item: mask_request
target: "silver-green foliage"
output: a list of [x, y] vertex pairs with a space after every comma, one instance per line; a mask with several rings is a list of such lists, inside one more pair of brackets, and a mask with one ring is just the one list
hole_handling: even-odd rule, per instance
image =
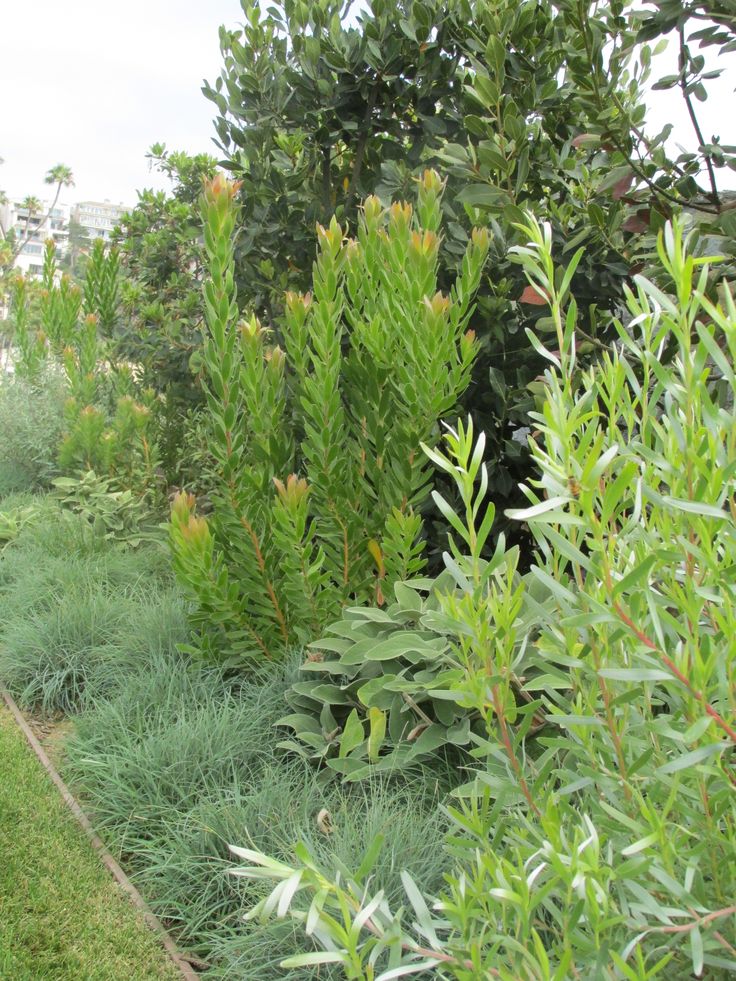
[[19, 375], [0, 377], [0, 496], [11, 491], [40, 488], [47, 485], [59, 471], [56, 456], [64, 425], [64, 404], [67, 394], [65, 383], [59, 373], [51, 370], [37, 373], [33, 381]]
[[[64, 773], [102, 831], [110, 847], [126, 856], [126, 866], [156, 914], [175, 924], [180, 945], [197, 953], [213, 966], [206, 975], [234, 980], [277, 981], [285, 976], [278, 962], [301, 947], [302, 939], [291, 923], [264, 923], [243, 936], [238, 926], [243, 905], [264, 897], [264, 885], [231, 877], [227, 843], [246, 829], [253, 844], [287, 858], [293, 838], [304, 838], [326, 862], [353, 866], [376, 834], [384, 834], [385, 843], [373, 874], [398, 900], [401, 886], [394, 882], [396, 869], [407, 867], [426, 888], [438, 888], [447, 859], [436, 847], [448, 823], [437, 807], [438, 791], [409, 780], [399, 787], [376, 778], [357, 787], [321, 787], [313, 768], [296, 759], [285, 760], [272, 741], [272, 724], [282, 710], [283, 691], [291, 671], [288, 661], [261, 678], [231, 685], [216, 666], [182, 661], [175, 651], [176, 636], [158, 653], [144, 647], [157, 633], [148, 617], [139, 638], [141, 671], [78, 718], [66, 748]], [[290, 981], [306, 981], [313, 975], [304, 969], [288, 974]], [[319, 975], [334, 980], [338, 974]]]
[[437, 693], [450, 651], [450, 639], [432, 623], [440, 608], [439, 590], [449, 585], [446, 573], [437, 580], [417, 580], [393, 585], [394, 600], [383, 607], [358, 607], [346, 609], [341, 619], [331, 624], [324, 639], [314, 642], [301, 668], [301, 677], [286, 693], [291, 712], [279, 720], [279, 725], [293, 730], [295, 738], [282, 739], [280, 746], [328, 766], [329, 770], [351, 781], [367, 778], [372, 772], [399, 770], [436, 752], [442, 746], [466, 746], [470, 740], [470, 715]]
[[[717, 305], [705, 296], [707, 261], [693, 257], [680, 227], [668, 227], [659, 243], [659, 260], [672, 285], [668, 292], [639, 277], [628, 297], [628, 324], [617, 324], [618, 342], [593, 369], [578, 374], [575, 364], [576, 306], [569, 296], [570, 270], [554, 270], [550, 230], [531, 221], [526, 229], [530, 244], [517, 252], [533, 287], [548, 298], [556, 351], [533, 339], [548, 361], [544, 401], [534, 418], [533, 452], [539, 474], [526, 488], [530, 506], [511, 515], [530, 526], [539, 547], [531, 574], [553, 598], [540, 631], [526, 629], [523, 588], [509, 562], [507, 580], [484, 579], [462, 594], [444, 593], [443, 612], [466, 627], [453, 644], [454, 676], [447, 696], [484, 717], [485, 736], [477, 741], [475, 784], [462, 790], [452, 814], [456, 827], [446, 844], [456, 866], [443, 891], [430, 900], [404, 875], [406, 905], [389, 904], [369, 883], [372, 854], [352, 876], [337, 874], [300, 845], [295, 866], [280, 863], [253, 849], [236, 852], [248, 863], [238, 873], [277, 882], [273, 892], [248, 915], [292, 914], [324, 948], [297, 961], [302, 964], [339, 963], [348, 978], [386, 980], [423, 970], [442, 978], [565, 979], [726, 978], [736, 971], [736, 806], [734, 760], [736, 745], [736, 370], [736, 308], [727, 284]], [[459, 431], [435, 460], [463, 486], [469, 477], [456, 451], [466, 437]], [[483, 510], [446, 515], [457, 533], [471, 544], [483, 518]], [[518, 652], [525, 647], [543, 675], [518, 673]]]
[[188, 638], [185, 605], [172, 586], [163, 543], [145, 546], [133, 551], [96, 532], [85, 515], [68, 512], [51, 495], [45, 497], [8, 499], [0, 507], [0, 678], [23, 707], [48, 712], [76, 712], [128, 682], [163, 645], [171, 652]]
[[126, 544], [132, 547], [138, 546], [144, 539], [158, 536], [149, 520], [146, 528], [149, 512], [145, 501], [135, 496], [131, 490], [119, 490], [109, 478], [103, 477], [90, 470], [75, 477], [60, 477], [52, 481], [58, 497], [65, 507], [88, 522], [92, 532], [101, 538]]
[[[425, 446], [425, 454], [455, 479], [465, 508], [464, 523], [438, 491], [432, 492], [436, 504], [450, 522], [449, 550], [442, 555], [447, 569], [435, 579], [417, 579], [394, 584], [394, 602], [382, 607], [357, 607], [346, 610], [342, 618], [329, 626], [326, 637], [311, 644], [309, 655], [301, 667], [302, 678], [286, 694], [293, 711], [278, 723], [293, 730], [296, 738], [283, 740], [280, 746], [325, 764], [330, 770], [353, 782], [378, 771], [401, 772], [408, 766], [455, 747], [469, 748], [484, 731], [484, 714], [471, 701], [458, 697], [455, 688], [464, 670], [468, 632], [465, 606], [494, 587], [512, 589], [519, 597], [517, 620], [524, 625], [524, 636], [533, 637], [550, 610], [549, 589], [527, 574], [524, 578], [517, 573], [518, 548], [506, 549], [503, 534], [491, 559], [483, 557], [496, 511], [486, 499], [489, 478], [482, 456], [486, 441], [482, 432], [474, 446], [472, 422], [446, 434], [450, 458]], [[531, 686], [534, 679], [546, 675], [532, 645], [521, 642], [519, 630], [519, 640], [510, 646], [508, 670]], [[496, 628], [488, 605], [487, 629], [473, 639], [474, 647], [488, 643]], [[484, 514], [476, 528], [476, 516]]]

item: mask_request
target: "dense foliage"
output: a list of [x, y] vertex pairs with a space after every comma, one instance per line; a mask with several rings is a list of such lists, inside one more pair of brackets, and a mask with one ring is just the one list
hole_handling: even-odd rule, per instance
[[215, 160], [206, 154], [192, 156], [179, 152], [168, 152], [164, 145], [156, 144], [150, 152], [151, 163], [172, 181], [171, 194], [149, 190], [140, 191], [138, 204], [123, 217], [115, 236], [124, 276], [121, 288], [121, 301], [126, 320], [125, 329], [116, 337], [120, 355], [140, 366], [144, 384], [168, 395], [180, 409], [197, 401], [189, 359], [199, 346], [203, 307], [201, 289], [202, 273], [201, 222], [198, 205], [203, 179], [211, 179], [215, 173]]
[[[134, 491], [139, 497], [154, 500], [159, 490], [155, 477], [157, 457], [150, 430], [150, 406], [154, 395], [141, 388], [130, 365], [116, 360], [114, 337], [119, 321], [119, 257], [115, 248], [107, 252], [100, 238], [91, 250], [81, 288], [73, 283], [67, 274], [59, 275], [54, 242], [46, 241], [41, 289], [38, 295], [29, 281], [17, 276], [12, 289], [12, 308], [17, 354], [14, 365], [15, 374], [43, 399], [50, 378], [58, 379], [59, 389], [65, 391], [62, 432], [57, 451], [56, 467], [70, 480], [72, 475], [99, 472], [100, 477], [114, 482], [117, 490]], [[16, 447], [14, 451], [22, 460], [22, 451]]]
[[[234, 851], [252, 864], [236, 874], [278, 881], [274, 892], [247, 916], [291, 911], [325, 948], [284, 965], [339, 963], [349, 978], [402, 977], [423, 970], [448, 978], [683, 977], [722, 976], [736, 968], [733, 944], [736, 818], [733, 765], [736, 732], [734, 620], [734, 460], [736, 456], [736, 306], [727, 287], [718, 306], [704, 296], [708, 267], [691, 255], [678, 227], [666, 229], [658, 253], [671, 285], [667, 293], [642, 277], [628, 298], [630, 325], [618, 325], [618, 342], [597, 366], [575, 380], [577, 306], [569, 294], [572, 266], [556, 278], [549, 229], [533, 224], [525, 228], [531, 244], [517, 252], [532, 285], [548, 297], [558, 348], [543, 351], [550, 364], [532, 452], [539, 472], [525, 489], [531, 506], [511, 516], [528, 523], [538, 543], [537, 563], [528, 575], [542, 584], [551, 599], [542, 615], [518, 575], [514, 551], [483, 561], [485, 469], [471, 430], [448, 434], [446, 453], [429, 454], [457, 482], [465, 509], [447, 512], [453, 533], [446, 563], [455, 585], [439, 593], [440, 615], [450, 638], [444, 671], [434, 681], [433, 694], [481, 715], [486, 733], [474, 739], [478, 770], [453, 811], [456, 828], [447, 843], [457, 862], [432, 911], [409, 875], [401, 876], [415, 920], [407, 921], [367, 879], [375, 847], [352, 878], [332, 877], [301, 845], [293, 868], [249, 849]], [[672, 366], [662, 366], [661, 351], [674, 346]]]
[[[66, 771], [152, 902], [213, 978], [387, 981], [410, 974], [447, 979], [724, 978], [736, 972], [736, 776], [736, 534], [736, 307], [732, 290], [736, 211], [721, 178], [736, 150], [701, 129], [697, 107], [735, 43], [732, 1], [395, 0], [243, 3], [243, 28], [221, 31], [223, 74], [204, 91], [217, 107], [216, 129], [229, 181], [212, 158], [151, 149], [153, 163], [172, 178], [172, 194], [142, 193], [108, 249], [97, 241], [71, 279], [47, 242], [41, 281], [10, 278], [13, 377], [0, 383], [0, 678], [31, 711], [75, 716]], [[696, 146], [672, 151], [669, 126], [651, 133], [641, 96], [647, 86], [678, 89]], [[666, 39], [675, 50], [677, 74], [657, 77], [657, 53]]]
[[428, 471], [419, 445], [436, 439], [438, 419], [451, 411], [468, 383], [477, 346], [467, 324], [488, 248], [487, 232], [474, 231], [459, 273], [447, 297], [436, 288], [442, 181], [429, 170], [418, 184], [418, 206], [396, 203], [386, 211], [375, 197], [366, 201], [356, 239], [349, 238], [334, 218], [328, 228], [318, 226], [319, 246], [311, 294], [289, 294], [282, 332], [286, 351], [274, 344], [258, 319], [240, 320], [234, 283], [232, 233], [236, 221], [235, 186], [219, 178], [207, 186], [202, 206], [210, 277], [204, 288], [208, 329], [203, 352], [211, 430], [211, 448], [217, 467], [211, 519], [196, 515], [191, 495], [178, 494], [172, 512], [171, 536], [176, 573], [199, 603], [194, 617], [205, 652], [227, 659], [274, 659], [296, 644], [308, 641], [349, 598], [364, 600], [421, 567], [420, 520], [414, 511], [428, 497]]
[[[632, 269], [650, 260], [656, 234], [680, 202], [690, 204], [703, 222], [702, 234], [730, 253], [735, 229], [728, 201], [717, 191], [717, 169], [733, 163], [733, 148], [705, 140], [697, 122], [696, 101], [706, 98], [708, 80], [721, 71], [720, 65], [707, 71], [695, 44], [720, 45], [727, 53], [732, 23], [722, 9], [663, 3], [640, 9], [629, 3], [582, 4], [572, 0], [426, 0], [420, 3], [379, 0], [358, 7], [336, 0], [291, 2], [269, 6], [244, 1], [242, 29], [220, 31], [224, 65], [220, 78], [203, 90], [218, 108], [217, 130], [226, 165], [242, 183], [243, 226], [236, 252], [236, 278], [247, 299], [268, 322], [282, 308], [285, 291], [308, 289], [315, 252], [312, 227], [333, 215], [355, 227], [359, 202], [368, 195], [407, 197], [414, 177], [429, 165], [442, 168], [450, 182], [443, 203], [446, 219], [440, 258], [440, 285], [453, 275], [473, 224], [492, 222], [491, 263], [480, 288], [473, 322], [481, 350], [463, 404], [486, 433], [497, 499], [512, 497], [527, 465], [524, 441], [515, 438], [526, 421], [543, 363], [524, 333], [531, 322], [546, 330], [541, 303], [510, 258], [509, 248], [521, 243], [515, 225], [526, 207], [551, 224], [556, 251], [587, 246], [573, 283], [580, 307], [579, 361], [592, 357], [610, 341], [610, 322], [623, 308], [623, 290]], [[642, 91], [651, 84], [679, 86], [701, 148], [687, 154], [669, 154], [669, 125], [660, 134], [647, 131]], [[676, 78], [652, 78], [652, 43], [676, 27], [682, 71]]]

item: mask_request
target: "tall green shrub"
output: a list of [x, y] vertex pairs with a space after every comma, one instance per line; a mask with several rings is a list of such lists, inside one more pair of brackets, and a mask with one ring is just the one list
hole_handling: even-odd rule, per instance
[[376, 198], [366, 199], [355, 238], [348, 238], [336, 220], [318, 228], [318, 251], [311, 294], [287, 294], [282, 350], [256, 318], [239, 319], [233, 265], [237, 186], [218, 178], [208, 185], [202, 203], [210, 277], [205, 286], [207, 326], [203, 350], [205, 381], [219, 483], [210, 520], [196, 516], [192, 499], [180, 494], [172, 511], [171, 538], [176, 572], [199, 600], [195, 619], [204, 650], [235, 658], [273, 657], [290, 645], [306, 642], [349, 599], [363, 601], [381, 593], [384, 582], [416, 573], [422, 566], [417, 509], [427, 498], [428, 472], [419, 444], [437, 440], [437, 419], [451, 412], [468, 383], [477, 344], [467, 325], [488, 247], [487, 231], [475, 230], [448, 296], [437, 290], [442, 185], [437, 173], [427, 171], [418, 183], [418, 207], [397, 203], [385, 210]]
[[64, 377], [68, 394], [64, 409], [64, 425], [60, 440], [57, 430], [52, 434], [58, 449], [58, 468], [68, 473], [93, 470], [146, 497], [153, 489], [157, 449], [150, 436], [150, 395], [136, 383], [131, 365], [111, 363], [113, 354], [110, 336], [119, 318], [118, 292], [120, 276], [118, 256], [114, 249], [107, 252], [99, 239], [88, 262], [82, 288], [75, 286], [68, 275], [58, 275], [55, 243], [49, 239], [45, 245], [42, 280], [38, 291], [30, 281], [19, 276], [12, 283], [12, 309], [17, 349], [16, 374], [38, 388], [52, 384], [58, 389]]
[[16, 375], [31, 382], [36, 381], [42, 372], [46, 359], [46, 338], [35, 319], [35, 296], [31, 282], [19, 273], [11, 279], [9, 288], [10, 312], [13, 333], [12, 340], [15, 350], [13, 367]]

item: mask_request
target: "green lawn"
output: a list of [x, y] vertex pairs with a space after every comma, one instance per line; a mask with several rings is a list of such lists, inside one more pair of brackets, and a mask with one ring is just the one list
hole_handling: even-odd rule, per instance
[[0, 978], [15, 981], [136, 981], [146, 979], [173, 979], [180, 976], [128, 900], [111, 879], [5, 708], [0, 710]]

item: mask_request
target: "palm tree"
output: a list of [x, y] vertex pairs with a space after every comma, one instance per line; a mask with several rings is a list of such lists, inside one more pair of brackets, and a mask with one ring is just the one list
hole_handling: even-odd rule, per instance
[[[74, 180], [71, 168], [63, 164], [57, 164], [48, 171], [44, 179], [45, 184], [56, 184], [56, 192], [52, 203], [44, 217], [40, 222], [40, 228], [45, 225], [57, 203], [63, 187], [74, 187]], [[29, 227], [31, 215], [31, 209], [29, 209], [24, 233], [13, 246], [13, 258], [17, 256], [23, 248], [28, 240], [30, 232]], [[34, 205], [33, 213], [38, 214], [41, 210], [41, 205], [36, 197], [28, 197], [21, 203], [21, 207], [27, 207], [28, 201]]]
[[63, 164], [57, 164], [48, 171], [44, 179], [45, 184], [56, 184], [56, 193], [52, 204], [48, 214], [52, 212], [58, 201], [62, 187], [73, 187], [75, 183], [71, 168]]
[[30, 236], [30, 224], [32, 219], [42, 211], [42, 204], [38, 198], [34, 196], [27, 196], [24, 200], [20, 202], [19, 207], [27, 212], [25, 220], [25, 226], [23, 235], [20, 241], [20, 248], [16, 250], [16, 254], [21, 250], [28, 240]]
[[39, 199], [35, 196], [27, 196], [24, 200], [19, 203], [19, 208], [28, 211], [29, 216], [34, 216], [42, 211], [42, 205]]

